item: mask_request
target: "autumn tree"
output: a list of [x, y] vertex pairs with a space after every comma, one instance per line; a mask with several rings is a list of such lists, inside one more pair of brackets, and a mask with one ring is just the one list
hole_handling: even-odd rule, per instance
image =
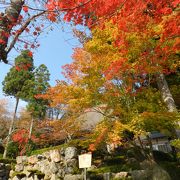
[[15, 158], [16, 156], [21, 155], [19, 156], [26, 155], [30, 154], [32, 150], [33, 150], [35, 146], [35, 141], [36, 143], [37, 139], [33, 134], [31, 137], [31, 142], [29, 142], [29, 134], [28, 130], [27, 130], [23, 128], [22, 129], [18, 129], [17, 131], [12, 134], [12, 144], [13, 144], [18, 148], [16, 152], [13, 152], [15, 153], [10, 155]]
[[34, 127], [34, 133], [38, 134], [39, 140], [37, 143], [37, 145], [41, 147], [45, 147], [49, 146], [56, 145], [69, 142], [75, 138], [75, 137], [79, 137], [81, 136], [80, 127], [80, 121], [79, 121], [71, 116], [67, 116], [69, 117], [64, 117], [61, 119], [57, 120], [53, 120], [49, 121], [48, 119], [40, 122], [39, 121], [36, 127]]
[[[73, 62], [64, 66], [64, 74], [67, 79], [67, 82], [59, 81], [55, 87], [50, 88], [45, 97], [52, 101], [52, 105], [65, 104], [65, 110], [68, 112], [73, 112], [77, 115], [80, 115], [89, 109], [97, 112], [103, 114], [104, 118], [108, 123], [102, 123], [101, 130], [97, 129], [98, 134], [97, 141], [94, 142], [94, 147], [91, 146], [92, 150], [99, 142], [104, 141], [111, 143], [123, 143], [127, 139], [125, 131], [129, 131], [133, 133], [134, 137], [138, 137], [141, 133], [145, 133], [154, 130], [164, 132], [169, 135], [171, 135], [176, 122], [177, 122], [177, 118], [176, 114], [168, 113], [165, 105], [162, 101], [157, 86], [154, 86], [154, 78], [145, 74], [137, 73], [133, 68], [129, 69], [134, 62], [124, 62], [120, 64], [122, 69], [120, 70], [115, 61], [122, 57], [119, 48], [115, 48], [113, 42], [118, 34], [118, 29], [110, 22], [105, 29], [96, 29], [94, 30], [92, 39], [84, 44], [84, 48], [76, 48], [73, 57]], [[134, 58], [138, 57], [138, 53], [142, 44], [146, 42], [140, 40], [136, 41], [137, 45], [133, 44], [129, 50], [129, 56], [134, 54]], [[109, 67], [114, 63], [116, 65], [112, 71], [112, 75]], [[130, 38], [137, 40], [137, 36], [131, 34]], [[158, 121], [154, 120], [158, 115]], [[114, 71], [116, 67], [118, 71]]]
[[8, 104], [7, 100], [3, 99], [0, 99], [0, 137], [1, 141], [5, 139], [6, 138], [8, 134], [8, 130], [10, 117], [10, 112], [8, 110]]
[[[164, 72], [172, 72], [173, 68], [162, 68], [161, 64], [168, 63], [173, 64], [174, 60], [170, 56], [177, 53], [178, 45], [178, 39], [179, 29], [177, 20], [179, 16], [178, 9], [179, 5], [178, 1], [159, 1], [155, 0], [151, 1], [138, 1], [133, 0], [129, 1], [113, 1], [113, 3], [110, 1], [97, 0], [93, 1], [82, 1], [79, 3], [83, 5], [77, 9], [73, 9], [74, 3], [67, 3], [63, 1], [60, 3], [56, 3], [53, 1], [49, 1], [47, 7], [51, 10], [66, 8], [72, 8], [72, 11], [64, 11], [65, 13], [64, 19], [67, 21], [72, 21], [76, 24], [86, 25], [90, 28], [93, 29], [97, 27], [104, 28], [106, 21], [112, 20], [113, 24], [119, 28], [118, 33], [114, 43], [121, 54], [120, 58], [115, 60], [116, 62], [109, 67], [109, 71], [115, 75], [118, 70], [122, 69], [121, 65], [130, 61], [134, 61], [135, 66], [128, 67], [135, 70], [138, 73], [148, 73], [153, 71], [159, 88], [162, 94], [162, 96], [167, 105], [169, 111], [177, 111], [173, 98], [166, 81], [164, 77]], [[146, 42], [138, 52], [139, 56], [135, 62], [133, 59], [128, 58], [129, 54], [129, 50], [133, 44], [129, 38], [133, 33], [136, 38], [141, 38], [141, 42]], [[148, 72], [147, 72], [145, 66], [149, 67]], [[142, 72], [138, 72], [139, 68]]]
[[[172, 112], [177, 111], [175, 104], [164, 75], [175, 72], [179, 63], [178, 40], [179, 29], [178, 25], [179, 13], [179, 1], [175, 0], [170, 1], [158, 0], [139, 0], [141, 1], [132, 0], [128, 1], [124, 0], [93, 0], [61, 1], [49, 0], [44, 3], [43, 9], [41, 13], [46, 14], [48, 19], [53, 22], [58, 21], [59, 17], [64, 17], [65, 21], [71, 22], [75, 25], [85, 25], [90, 29], [95, 37], [91, 49], [85, 47], [81, 53], [85, 58], [78, 59], [78, 64], [74, 62], [66, 67], [66, 75], [73, 83], [65, 85], [64, 82], [56, 87], [64, 89], [63, 93], [56, 93], [58, 99], [53, 101], [60, 103], [63, 101], [65, 107], [74, 112], [79, 112], [79, 109], [84, 109], [90, 106], [97, 105], [107, 101], [112, 105], [120, 101], [124, 102], [118, 106], [129, 111], [133, 100], [130, 96], [142, 90], [138, 86], [142, 87], [149, 83], [149, 79], [157, 82], [158, 87], [169, 111]], [[97, 71], [94, 71], [88, 67], [91, 58], [97, 66], [96, 61], [104, 66]], [[100, 34], [102, 30], [106, 35], [101, 39]], [[25, 11], [31, 9], [26, 6]], [[110, 29], [114, 33], [108, 33]], [[23, 31], [19, 31], [18, 37]], [[111, 25], [106, 23], [111, 21]], [[104, 48], [108, 48], [108, 52]], [[91, 80], [87, 78], [93, 77]], [[114, 96], [116, 94], [119, 99]], [[109, 28], [110, 25], [114, 28]], [[98, 34], [96, 37], [96, 30]], [[78, 57], [78, 53], [75, 55]], [[125, 99], [122, 95], [126, 97]]]
[[[32, 97], [33, 87], [34, 83], [34, 79], [33, 72], [32, 72], [34, 68], [32, 55], [30, 51], [26, 50], [27, 51], [22, 51], [21, 55], [18, 56], [15, 60], [15, 66], [10, 69], [3, 82], [3, 90], [4, 94], [8, 96], [12, 96], [16, 98], [16, 102], [15, 109], [14, 113], [13, 118], [10, 125], [9, 132], [6, 144], [6, 148], [9, 142], [10, 138], [10, 137], [12, 133], [15, 119], [19, 101], [19, 99], [27, 100]], [[5, 149], [4, 156], [5, 157], [6, 157], [7, 149]]]
[[[162, 111], [161, 108], [162, 106], [165, 113], [166, 109], [161, 101], [160, 101], [157, 89], [157, 86], [155, 86], [155, 77], [158, 67], [154, 68], [153, 66], [144, 65], [143, 63], [147, 63], [142, 61], [141, 56], [142, 49], [140, 48], [148, 47], [154, 43], [153, 40], [144, 39], [136, 34], [132, 33], [127, 36], [129, 45], [129, 49], [127, 49], [128, 54], [127, 59], [120, 61], [118, 60], [123, 57], [120, 51], [119, 53], [119, 48], [113, 48], [116, 37], [118, 34], [117, 28], [111, 23], [109, 23], [104, 30], [100, 29], [95, 29], [94, 31], [92, 40], [85, 44], [84, 48], [87, 52], [91, 53], [92, 58], [99, 58], [108, 65], [102, 69], [101, 73], [103, 73], [106, 78], [106, 82], [111, 89], [112, 94], [111, 96], [112, 106], [114, 103], [114, 107], [111, 109], [117, 109], [119, 101], [123, 102], [124, 105], [118, 106], [123, 110], [127, 106], [130, 115], [133, 108], [137, 113], [141, 113], [147, 111], [155, 112]], [[176, 74], [178, 75], [178, 70], [176, 65], [178, 64], [178, 57], [173, 54], [170, 55], [174, 58], [172, 61], [171, 57], [165, 62], [159, 65], [162, 70], [166, 70], [167, 67], [173, 71], [172, 76]], [[141, 91], [149, 94], [152, 99], [146, 100], [141, 98]], [[152, 92], [156, 92], [157, 90], [156, 96], [153, 98]], [[104, 88], [105, 95], [108, 88]], [[153, 99], [158, 102], [152, 103]], [[117, 111], [117, 115], [121, 111]], [[106, 68], [110, 65], [110, 68]], [[131, 96], [135, 99], [134, 101]], [[139, 108], [135, 110], [134, 108]], [[119, 99], [115, 97], [119, 97]], [[140, 58], [140, 60], [137, 59]], [[138, 69], [135, 68], [138, 67]], [[175, 84], [178, 85], [178, 83]], [[171, 128], [172, 131], [172, 125]]]
[[[117, 24], [122, 31], [127, 32], [142, 32], [151, 33], [148, 28], [150, 24], [161, 24], [164, 29], [163, 33], [163, 37], [160, 39], [164, 42], [167, 38], [176, 37], [178, 32], [178, 28], [176, 18], [178, 15], [178, 4], [179, 4], [177, 0], [167, 1], [159, 1], [155, 0], [151, 1], [149, 0], [136, 2], [135, 0], [128, 1], [124, 0], [114, 0], [113, 3], [109, 0], [106, 1], [102, 0], [85, 0], [69, 2], [62, 0], [61, 2], [53, 0], [44, 1], [40, 2], [36, 0], [32, 1], [35, 3], [30, 3], [29, 1], [17, 0], [11, 0], [4, 10], [2, 18], [3, 20], [9, 18], [7, 26], [3, 25], [2, 40], [6, 37], [6, 40], [2, 42], [4, 42], [5, 47], [8, 47], [6, 51], [8, 53], [14, 46], [19, 40], [22, 34], [26, 32], [30, 33], [31, 31], [34, 35], [38, 35], [42, 30], [41, 26], [36, 27], [36, 21], [40, 22], [41, 18], [48, 19], [53, 22], [57, 22], [63, 18], [66, 21], [87, 26], [91, 29], [95, 27], [103, 25], [105, 21], [113, 20], [114, 24]], [[169, 27], [170, 23], [174, 26], [173, 30], [170, 30]], [[10, 32], [8, 35], [4, 35], [3, 31]], [[23, 39], [20, 43], [26, 42], [27, 39]], [[7, 41], [9, 41], [8, 43], [11, 47], [7, 46]], [[157, 38], [160, 34], [155, 34]], [[14, 39], [11, 44], [10, 39]], [[27, 43], [25, 44], [29, 46], [31, 44]], [[116, 40], [120, 43], [119, 39]], [[173, 33], [168, 33], [170, 31]]]

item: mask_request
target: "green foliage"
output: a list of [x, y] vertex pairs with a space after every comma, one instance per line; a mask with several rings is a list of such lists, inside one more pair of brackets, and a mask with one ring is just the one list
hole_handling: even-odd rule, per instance
[[53, 146], [45, 148], [33, 150], [30, 154], [30, 155], [34, 155], [41, 154], [48, 151], [56, 149], [66, 148], [67, 147], [74, 146], [82, 150], [83, 148], [83, 150], [87, 150], [89, 146], [89, 140], [82, 140], [77, 139], [73, 140], [68, 143], [62, 144], [57, 146]]
[[15, 172], [12, 174], [12, 178], [13, 177], [17, 176], [19, 180], [20, 179], [26, 177], [26, 174], [22, 172]]
[[140, 168], [139, 164], [135, 163], [131, 163], [133, 164], [125, 164], [121, 167], [121, 171], [128, 171], [126, 172], [130, 171], [135, 170], [140, 170]]
[[42, 64], [34, 70], [36, 71], [34, 72], [36, 85], [35, 88], [37, 92], [36, 94], [41, 93], [45, 93], [50, 86], [48, 82], [50, 79], [50, 74], [48, 69], [47, 68], [44, 64]]
[[105, 173], [110, 172], [117, 173], [123, 171], [137, 170], [138, 168], [138, 167], [130, 165], [124, 164], [125, 163], [121, 164], [107, 165], [102, 166], [99, 168], [95, 169], [91, 171], [89, 171], [90, 173], [95, 174]]
[[135, 97], [135, 102], [133, 103], [132, 110], [133, 111], [140, 113], [147, 112], [154, 112], [166, 111], [166, 108], [164, 103], [162, 102], [160, 93], [156, 88], [148, 87], [149, 88], [145, 87], [147, 88], [142, 89], [142, 92], [138, 92], [136, 96]]
[[73, 140], [67, 143], [56, 146], [52, 146], [45, 148], [38, 149], [32, 150], [33, 151], [29, 154], [27, 155], [34, 155], [41, 154], [43, 153], [51, 150], [64, 148], [73, 146], [78, 148], [79, 149], [84, 150], [88, 150], [89, 144], [90, 143], [89, 140], [84, 140], [76, 139], [74, 140]]
[[172, 141], [171, 144], [172, 145], [179, 149], [180, 149], [180, 139], [176, 139]]
[[133, 180], [132, 177], [125, 177], [123, 178], [114, 178], [111, 180]]
[[18, 147], [18, 143], [14, 142], [10, 142], [9, 144], [8, 142], [7, 152], [7, 156], [10, 158], [16, 158], [18, 156], [19, 148]]
[[16, 162], [16, 160], [15, 159], [11, 159], [5, 158], [7, 159], [0, 158], [0, 163], [9, 164], [15, 164]]
[[120, 155], [116, 156], [109, 156], [109, 158], [105, 159], [104, 162], [106, 165], [122, 164], [125, 163], [125, 156], [123, 155]]
[[[177, 71], [167, 76], [166, 77], [168, 84], [174, 99], [178, 110], [179, 108], [180, 110], [180, 68], [178, 69], [177, 70]], [[179, 61], [180, 62], [178, 58], [178, 60], [177, 63]], [[179, 63], [178, 67], [180, 64], [180, 63]]]
[[[171, 140], [171, 145], [178, 149], [178, 151], [180, 150], [180, 139], [176, 139], [172, 141]], [[180, 152], [178, 152], [177, 152], [177, 157], [180, 158]]]
[[34, 69], [32, 56], [31, 58], [29, 55], [29, 51], [25, 50], [27, 51], [22, 51], [20, 55], [15, 59], [15, 67], [12, 67], [8, 73], [7, 74], [3, 82], [2, 81], [3, 87], [3, 91], [6, 95], [11, 96], [17, 97], [24, 100], [28, 100], [32, 95], [34, 83], [34, 77], [32, 71]]
[[16, 159], [4, 158], [0, 158], [0, 163], [9, 164], [10, 165], [12, 170], [14, 170], [15, 169]]
[[66, 147], [68, 147], [67, 144], [64, 144], [56, 146], [46, 148], [38, 149], [32, 151], [30, 155], [34, 155], [41, 154], [48, 151], [56, 149], [60, 149]]
[[[131, 170], [140, 169], [138, 168], [140, 167], [135, 164], [128, 164], [126, 159], [125, 156], [121, 155], [117, 155], [115, 156], [110, 156], [104, 160], [100, 159], [104, 162], [101, 162], [101, 164], [99, 168], [95, 169], [89, 171], [90, 174], [97, 174], [110, 172], [115, 173], [117, 173], [121, 171], [127, 171], [127, 172]], [[93, 156], [93, 164], [94, 164], [98, 163], [95, 161], [98, 161], [97, 156]]]
[[75, 139], [67, 143], [67, 146], [74, 146], [82, 150], [88, 150], [89, 146], [89, 145], [91, 142], [92, 141], [88, 139], [86, 140], [79, 139]]
[[97, 174], [101, 173], [114, 172], [115, 173], [120, 172], [123, 166], [123, 164], [116, 164], [114, 165], [109, 165], [111, 166], [107, 165], [103, 166], [99, 168], [95, 169], [89, 172]]
[[76, 166], [72, 168], [74, 169], [73, 170], [72, 174], [81, 174], [81, 169]]
[[32, 151], [36, 149], [36, 144], [31, 140], [29, 140], [25, 147], [26, 150], [25, 153], [28, 157], [29, 156], [31, 155]]
[[88, 173], [90, 177], [90, 179], [97, 180], [102, 180], [103, 178], [103, 174], [98, 174], [90, 172], [88, 172]]
[[48, 82], [50, 74], [46, 66], [43, 64], [36, 68], [34, 72], [33, 73], [34, 68], [33, 61], [32, 57], [29, 56], [29, 51], [25, 50], [27, 51], [22, 51], [21, 55], [18, 56], [15, 60], [15, 67], [12, 67], [3, 82], [3, 92], [7, 95], [17, 97], [24, 100], [28, 101], [29, 103], [27, 109], [32, 113], [34, 117], [39, 117], [37, 118], [43, 119], [45, 116], [46, 109], [48, 104], [49, 104], [47, 100], [40, 99], [36, 99], [35, 96], [36, 95], [45, 93], [49, 86], [50, 86]]
[[173, 134], [175, 126], [176, 126], [176, 121], [177, 123], [179, 118], [177, 114], [178, 113], [164, 112], [159, 112], [155, 113], [149, 112], [144, 112], [134, 117], [134, 119], [132, 121], [132, 125], [133, 129], [138, 133], [139, 132], [145, 131], [143, 132], [148, 132], [157, 131], [165, 133], [163, 134], [171, 135]]
[[[179, 85], [180, 79], [180, 69], [177, 69], [177, 71], [171, 74], [166, 76], [167, 81], [169, 86], [174, 85]], [[178, 59], [179, 61], [179, 56]]]
[[33, 64], [33, 60], [32, 56], [31, 51], [27, 50], [23, 50], [19, 56], [15, 58], [15, 66], [21, 68], [20, 70], [25, 70], [25, 65], [30, 64], [27, 66], [28, 70], [27, 68], [28, 71], [33, 71], [34, 67]]
[[35, 69], [34, 76], [35, 79], [34, 84], [33, 95], [29, 102], [27, 106], [27, 108], [35, 118], [42, 119], [45, 117], [47, 107], [49, 104], [48, 100], [47, 100], [40, 98], [36, 98], [35, 96], [46, 93], [47, 90], [50, 86], [48, 82], [49, 80], [50, 74], [47, 68], [44, 64], [42, 64], [37, 68]]

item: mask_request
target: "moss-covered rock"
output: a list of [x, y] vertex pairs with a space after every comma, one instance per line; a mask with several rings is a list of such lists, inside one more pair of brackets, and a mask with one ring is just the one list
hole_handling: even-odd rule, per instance
[[26, 174], [22, 172], [15, 172], [13, 173], [11, 178], [14, 178], [16, 176], [18, 178], [22, 178], [26, 177]]

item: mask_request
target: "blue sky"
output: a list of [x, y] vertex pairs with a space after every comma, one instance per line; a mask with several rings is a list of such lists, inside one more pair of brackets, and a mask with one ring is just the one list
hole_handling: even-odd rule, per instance
[[[77, 47], [79, 45], [77, 39], [76, 39], [72, 36], [71, 29], [68, 29], [68, 26], [65, 27], [65, 32], [62, 32], [61, 28], [56, 27], [53, 31], [49, 32], [49, 34], [45, 36], [42, 36], [40, 42], [40, 46], [34, 53], [34, 60], [35, 66], [39, 66], [41, 64], [45, 64], [48, 68], [51, 74], [50, 83], [52, 86], [55, 85], [55, 80], [59, 79], [63, 79], [63, 75], [61, 73], [61, 66], [71, 62], [71, 57], [73, 50], [73, 48]], [[10, 66], [2, 63], [0, 63], [0, 99], [5, 98], [9, 100], [11, 105], [11, 109], [13, 109], [14, 99], [9, 97], [5, 97], [2, 92], [2, 82], [6, 74], [9, 70]], [[12, 61], [17, 55], [17, 53], [11, 53], [9, 57]], [[25, 106], [25, 103], [21, 101], [20, 106], [21, 107]]]

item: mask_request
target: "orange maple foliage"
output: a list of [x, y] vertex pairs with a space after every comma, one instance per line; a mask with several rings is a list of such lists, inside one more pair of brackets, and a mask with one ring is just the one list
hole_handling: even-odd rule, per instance
[[[99, 27], [104, 28], [105, 21], [111, 21], [118, 26], [118, 28], [124, 33], [119, 33], [119, 36], [116, 41], [116, 46], [127, 46], [124, 34], [132, 32], [151, 34], [151, 37], [155, 36], [159, 34], [153, 32], [149, 27], [150, 25], [159, 24], [162, 26], [163, 32], [161, 32], [160, 39], [161, 44], [165, 42], [168, 39], [174, 39], [179, 33], [179, 2], [178, 0], [109, 0], [73, 0], [75, 1], [67, 0], [58, 1], [56, 0], [50, 0], [41, 2], [37, 0], [35, 0], [36, 4], [36, 8], [31, 4], [25, 1], [18, 0], [18, 13], [17, 17], [13, 17], [10, 15], [8, 17], [12, 23], [7, 24], [7, 34], [3, 36], [4, 31], [0, 32], [0, 43], [6, 45], [3, 47], [7, 46], [7, 36], [13, 38], [14, 40], [10, 46], [9, 52], [14, 46], [14, 42], [24, 44], [25, 48], [31, 48], [39, 47], [36, 37], [44, 30], [39, 31], [39, 23], [40, 19], [36, 23], [35, 19], [43, 16], [53, 22], [58, 22], [59, 19], [62, 18], [62, 13], [64, 16], [64, 20], [69, 22], [70, 21], [77, 25], [78, 24], [88, 26], [91, 30], [95, 27]], [[25, 38], [21, 39], [20, 35], [24, 33], [28, 33], [28, 38], [30, 38], [29, 34], [33, 35], [36, 40], [32, 42]], [[163, 51], [168, 53], [169, 52], [168, 48], [164, 47], [164, 49], [160, 49], [156, 48], [157, 52]], [[173, 45], [172, 49], [175, 51], [178, 47], [178, 42]], [[9, 5], [14, 8], [13, 4]], [[21, 13], [21, 9], [25, 10]], [[42, 24], [40, 26], [44, 26], [42, 21]]]
[[[62, 1], [48, 0], [47, 7], [49, 11], [57, 10], [64, 11], [65, 14], [64, 19], [67, 21], [72, 21], [77, 24], [87, 25], [91, 30], [98, 27], [106, 29], [106, 22], [111, 20], [115, 26], [119, 28], [118, 35], [114, 43], [116, 47], [118, 47], [121, 54], [122, 58], [111, 64], [107, 73], [109, 76], [114, 75], [121, 69], [129, 69], [132, 67], [126, 63], [128, 60], [127, 56], [128, 54], [128, 50], [131, 45], [129, 42], [128, 37], [130, 34], [135, 33], [141, 38], [141, 41], [148, 41], [149, 39], [153, 39], [157, 41], [154, 47], [150, 44], [150, 48], [143, 49], [140, 55], [139, 62], [133, 67], [136, 71], [141, 70], [137, 73], [159, 72], [163, 72], [168, 73], [169, 69], [168, 68], [164, 69], [161, 68], [161, 64], [166, 64], [167, 59], [172, 53], [176, 53], [179, 48], [179, 41], [178, 36], [180, 32], [179, 25], [180, 21], [179, 12], [178, 10], [179, 6], [179, 0], [128, 0], [84, 0], [66, 1]], [[149, 63], [147, 63], [147, 59], [151, 59]], [[58, 14], [53, 14], [55, 18]], [[173, 43], [168, 44], [169, 40]], [[160, 66], [156, 65], [160, 63]]]
[[29, 133], [30, 132], [25, 129], [19, 129], [19, 130], [15, 132], [12, 136], [12, 141], [18, 143], [19, 153], [20, 155], [24, 155], [28, 149], [27, 148], [28, 142], [31, 140], [32, 142], [36, 142], [37, 140], [37, 138], [33, 135], [32, 135], [30, 140], [29, 137], [28, 139]]

